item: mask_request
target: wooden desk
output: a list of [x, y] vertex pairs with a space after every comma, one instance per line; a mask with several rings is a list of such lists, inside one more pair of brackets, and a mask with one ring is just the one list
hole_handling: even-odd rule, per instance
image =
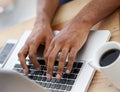
[[[52, 24], [53, 25], [53, 29], [60, 29], [64, 27], [78, 12], [84, 5], [90, 1], [91, 0], [74, 0], [76, 1], [71, 1], [71, 2], [64, 5], [60, 8], [56, 15]], [[120, 14], [118, 9], [117, 11], [116, 11], [112, 14], [97, 24], [99, 26], [94, 26], [94, 29], [105, 29], [110, 30], [110, 31], [112, 35], [111, 40], [117, 41], [120, 42]], [[0, 47], [2, 47], [8, 39], [19, 39], [23, 33], [23, 32], [27, 30], [31, 30], [33, 27], [35, 19], [33, 19], [35, 18], [31, 19], [18, 25], [14, 26], [3, 31], [0, 31]], [[120, 92], [120, 90], [117, 90], [108, 79], [104, 75], [97, 71], [95, 74], [95, 75], [89, 88], [88, 92]], [[72, 6], [72, 10], [71, 8]], [[72, 15], [71, 13], [72, 11]]]

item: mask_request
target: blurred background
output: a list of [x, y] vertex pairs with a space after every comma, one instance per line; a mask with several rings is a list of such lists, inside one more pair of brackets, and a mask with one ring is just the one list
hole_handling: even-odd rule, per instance
[[10, 27], [14, 25], [18, 24], [27, 20], [36, 16], [36, 6], [37, 0], [0, 0], [0, 31]]

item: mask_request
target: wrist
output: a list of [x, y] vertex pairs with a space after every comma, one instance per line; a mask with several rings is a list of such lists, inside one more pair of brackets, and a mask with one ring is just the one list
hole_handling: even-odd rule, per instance
[[75, 31], [79, 33], [80, 32], [81, 34], [81, 30], [82, 31], [86, 32], [84, 31], [89, 32], [92, 27], [92, 24], [85, 20], [81, 19], [77, 19], [77, 17], [75, 17], [75, 18], [71, 20], [71, 21], [68, 25], [68, 29], [72, 31]]
[[45, 29], [51, 28], [51, 23], [49, 19], [46, 15], [42, 14], [39, 16], [37, 16], [34, 24], [34, 28], [47, 28]]
[[91, 29], [94, 24], [91, 20], [90, 22], [89, 19], [84, 16], [81, 17], [77, 16], [72, 20], [73, 23], [71, 24], [76, 25], [76, 27], [80, 28], [81, 29], [87, 29], [85, 30]]
[[50, 23], [45, 19], [41, 19], [43, 20], [36, 20], [34, 26], [33, 31], [37, 32], [36, 31], [38, 32], [43, 31], [52, 31], [52, 29]]
[[50, 25], [50, 23], [49, 19], [45, 16], [44, 16], [40, 15], [42, 16], [37, 16], [35, 22], [34, 26], [35, 25], [44, 25], [42, 24]]

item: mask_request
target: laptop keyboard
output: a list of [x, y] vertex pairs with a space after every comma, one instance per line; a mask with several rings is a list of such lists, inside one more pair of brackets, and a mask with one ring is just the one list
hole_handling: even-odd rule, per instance
[[[69, 92], [71, 90], [76, 78], [77, 78], [77, 76], [80, 70], [82, 65], [84, 64], [80, 62], [74, 62], [73, 68], [70, 74], [66, 74], [65, 72], [67, 64], [67, 61], [64, 68], [64, 72], [63, 73], [62, 78], [61, 80], [57, 80], [56, 77], [57, 68], [58, 64], [58, 61], [56, 61], [54, 66], [53, 75], [51, 80], [47, 80], [46, 75], [46, 70], [47, 72], [46, 67], [44, 60], [38, 60], [41, 66], [41, 70], [40, 71], [36, 70], [32, 63], [31, 64], [30, 60], [27, 60], [27, 64], [30, 71], [31, 72], [27, 75], [26, 76], [31, 79], [33, 80], [40, 85], [46, 89], [50, 92]], [[14, 70], [18, 71], [20, 73], [24, 74], [23, 70], [20, 64], [16, 64], [14, 67]]]

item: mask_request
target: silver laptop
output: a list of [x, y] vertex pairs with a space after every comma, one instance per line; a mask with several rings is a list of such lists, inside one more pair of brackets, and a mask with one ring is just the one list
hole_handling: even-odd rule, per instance
[[[44, 60], [42, 56], [42, 53], [44, 49], [44, 46], [40, 46], [38, 52], [37, 56], [38, 60], [42, 67], [41, 71], [36, 70], [33, 65], [28, 58], [26, 60], [28, 67], [30, 70], [30, 74], [26, 75], [24, 75], [23, 70], [20, 64], [17, 54], [21, 48], [24, 44], [28, 36], [30, 35], [31, 31], [27, 31], [23, 34], [21, 38], [18, 42], [15, 48], [9, 58], [0, 71], [0, 92], [38, 92], [61, 92], [86, 92], [94, 75], [95, 71], [95, 69], [94, 69], [87, 64], [92, 57], [101, 46], [102, 45], [107, 41], [109, 40], [110, 36], [110, 32], [106, 30], [99, 31], [95, 30], [97, 31], [91, 31], [87, 41], [85, 44], [78, 53], [74, 62], [73, 68], [71, 74], [68, 75], [63, 72], [63, 75], [61, 80], [56, 80], [55, 76], [56, 74], [58, 61], [56, 58], [53, 74], [53, 76], [51, 80], [47, 80], [46, 77], [46, 68]], [[64, 69], [66, 69], [67, 62], [67, 58], [66, 60], [66, 63]], [[55, 34], [59, 33], [57, 32], [59, 31], [55, 31]], [[13, 72], [13, 71], [17, 71], [18, 72]], [[1, 90], [2, 88], [2, 91]]]

